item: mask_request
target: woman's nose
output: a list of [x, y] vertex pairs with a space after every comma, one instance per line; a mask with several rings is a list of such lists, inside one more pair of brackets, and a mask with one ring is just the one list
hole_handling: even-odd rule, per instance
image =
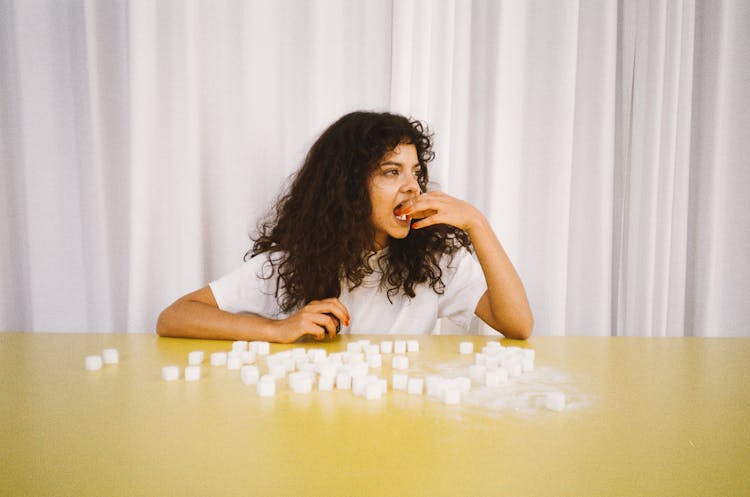
[[416, 177], [413, 175], [408, 175], [406, 180], [402, 186], [402, 191], [407, 192], [411, 192], [416, 193], [420, 191], [420, 187]]

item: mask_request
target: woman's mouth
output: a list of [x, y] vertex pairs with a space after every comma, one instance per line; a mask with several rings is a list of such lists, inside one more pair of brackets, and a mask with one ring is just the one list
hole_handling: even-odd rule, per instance
[[401, 211], [403, 210], [403, 209], [406, 203], [407, 202], [402, 202], [396, 206], [393, 211], [394, 216], [398, 221], [405, 222], [409, 220], [409, 216]]

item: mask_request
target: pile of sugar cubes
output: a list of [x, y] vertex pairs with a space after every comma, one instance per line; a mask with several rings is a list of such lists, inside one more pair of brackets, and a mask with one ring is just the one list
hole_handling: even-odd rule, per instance
[[[488, 388], [495, 388], [534, 370], [535, 350], [511, 346], [503, 347], [498, 341], [488, 341], [484, 348], [474, 355], [474, 363], [467, 368], [470, 380], [479, 385], [483, 385]], [[543, 400], [543, 405], [550, 410], [559, 411], [565, 409], [565, 393], [557, 392], [548, 392]], [[461, 342], [459, 346], [460, 355], [468, 355], [474, 353], [474, 342]], [[468, 387], [464, 386], [464, 391], [468, 391]], [[458, 378], [463, 381], [466, 386], [465, 379]]]
[[[277, 383], [285, 380], [294, 393], [309, 393], [315, 388], [320, 391], [348, 390], [359, 396], [373, 400], [381, 398], [388, 391], [388, 380], [372, 373], [383, 366], [383, 355], [392, 355], [391, 367], [396, 370], [407, 370], [409, 366], [409, 353], [419, 352], [419, 342], [415, 340], [405, 340], [385, 341], [379, 344], [373, 344], [367, 339], [347, 344], [346, 352], [329, 353], [321, 348], [306, 349], [301, 347], [270, 354], [270, 343], [261, 341], [234, 341], [230, 352], [215, 352], [210, 355], [210, 364], [214, 367], [225, 367], [231, 370], [239, 370], [242, 382], [247, 385], [255, 385], [258, 396], [270, 397], [275, 395]], [[188, 354], [188, 365], [184, 371], [185, 381], [198, 381], [200, 377], [204, 354], [201, 350]], [[162, 380], [173, 381], [180, 378], [180, 367], [176, 365], [162, 367]], [[261, 368], [260, 359], [265, 356], [265, 368]], [[415, 390], [417, 382], [413, 382], [412, 393], [423, 393]]]
[[[294, 348], [271, 354], [269, 342], [260, 341], [234, 341], [230, 351], [210, 353], [209, 365], [239, 371], [241, 381], [246, 385], [254, 385], [258, 395], [262, 397], [275, 397], [278, 382], [286, 381], [292, 392], [300, 394], [311, 393], [315, 388], [319, 391], [345, 390], [369, 400], [378, 400], [388, 392], [388, 379], [378, 374], [384, 364], [384, 355], [390, 358], [391, 371], [391, 389], [414, 395], [427, 395], [450, 405], [460, 404], [462, 397], [470, 392], [473, 387], [497, 388], [523, 374], [534, 370], [535, 350], [516, 347], [504, 347], [497, 341], [488, 341], [480, 352], [474, 353], [474, 342], [460, 342], [458, 352], [462, 355], [474, 355], [472, 363], [468, 368], [468, 376], [447, 377], [439, 375], [409, 374], [410, 356], [420, 351], [419, 340], [387, 340], [374, 345], [369, 339], [347, 343], [347, 351], [330, 353], [321, 348]], [[116, 364], [120, 361], [117, 349], [107, 348], [99, 355], [90, 355], [85, 357], [85, 370], [100, 370], [104, 364]], [[203, 350], [188, 353], [188, 365], [184, 367], [184, 381], [200, 381], [205, 355]], [[559, 411], [565, 409], [566, 395], [561, 392], [549, 392], [542, 403], [550, 410]], [[162, 367], [161, 377], [165, 381], [180, 380], [181, 368], [177, 364]], [[265, 357], [265, 369], [261, 365], [260, 357]]]
[[[414, 371], [410, 372], [410, 357], [420, 351], [419, 340], [387, 340], [376, 344], [367, 339], [347, 343], [347, 351], [330, 353], [323, 349], [298, 347], [271, 354], [269, 343], [260, 341], [234, 341], [231, 351], [210, 353], [209, 365], [239, 371], [243, 384], [254, 386], [258, 396], [271, 397], [276, 395], [278, 383], [285, 381], [292, 392], [305, 395], [316, 389], [320, 391], [345, 390], [369, 400], [381, 399], [388, 391], [389, 379], [379, 374], [384, 363], [384, 355], [390, 359], [391, 371], [390, 383], [392, 391], [402, 391], [414, 395], [427, 395], [449, 405], [460, 404], [462, 397], [469, 393], [473, 387], [497, 388], [527, 372], [534, 371], [535, 350], [516, 347], [504, 347], [497, 341], [488, 341], [482, 350], [475, 354], [473, 342], [460, 342], [458, 353], [462, 355], [474, 355], [472, 364], [468, 368], [468, 376], [449, 377], [438, 375], [427, 375]], [[204, 352], [195, 350], [188, 355], [188, 365], [184, 369], [184, 381], [198, 381], [201, 377], [201, 365], [204, 361]], [[559, 391], [545, 395], [544, 404], [548, 409], [559, 411], [565, 408], [565, 395]], [[180, 379], [180, 367], [175, 365], [162, 367], [162, 380], [173, 381]], [[265, 357], [265, 367], [261, 367], [261, 357]]]

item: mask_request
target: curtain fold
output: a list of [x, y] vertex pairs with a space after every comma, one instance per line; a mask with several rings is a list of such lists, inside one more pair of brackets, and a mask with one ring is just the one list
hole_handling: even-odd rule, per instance
[[386, 1], [109, 1], [0, 0], [0, 330], [151, 332], [160, 309], [240, 264], [254, 230], [325, 125], [354, 109], [392, 110], [426, 121], [434, 133], [437, 157], [430, 174], [443, 190], [472, 202], [488, 217], [524, 280], [535, 314], [537, 335], [750, 336], [750, 265], [745, 260], [750, 250], [749, 152], [750, 120], [750, 5], [740, 0], [710, 2], [625, 0], [509, 1], [402, 0]]
[[623, 34], [624, 53], [632, 54], [632, 63], [624, 63], [621, 75], [629, 104], [622, 114], [627, 122], [624, 126], [622, 164], [624, 175], [622, 186], [619, 263], [617, 276], [618, 310], [615, 325], [618, 334], [637, 335], [646, 328], [653, 335], [683, 334], [684, 298], [687, 241], [686, 237], [689, 158], [690, 137], [685, 123], [690, 123], [692, 101], [691, 66], [694, 53], [693, 23], [695, 6], [692, 2], [668, 3], [635, 2], [627, 6], [632, 12], [624, 17]]

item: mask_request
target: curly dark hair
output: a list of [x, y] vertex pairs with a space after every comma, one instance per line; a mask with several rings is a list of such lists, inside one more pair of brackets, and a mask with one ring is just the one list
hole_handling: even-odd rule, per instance
[[[283, 312], [291, 312], [313, 300], [340, 296], [342, 284], [347, 283], [350, 290], [362, 284], [364, 278], [373, 272], [370, 262], [376, 231], [371, 221], [371, 207], [367, 186], [368, 180], [384, 156], [403, 143], [415, 145], [421, 168], [417, 180], [423, 193], [428, 181], [427, 164], [434, 159], [430, 131], [420, 122], [397, 114], [359, 111], [346, 114], [326, 129], [312, 146], [286, 192], [277, 200], [274, 211], [260, 224], [251, 250], [246, 253], [245, 259], [267, 252], [274, 254], [270, 259], [271, 271], [264, 271], [263, 278], [270, 278], [277, 274], [276, 297]], [[467, 232], [445, 224], [410, 231], [404, 239], [389, 239], [389, 251], [377, 260], [382, 276], [380, 284], [386, 290], [389, 299], [400, 291], [413, 298], [415, 285], [427, 283], [439, 294], [443, 294], [444, 286], [439, 262], [443, 254], [452, 255], [462, 247], [472, 248]]]

